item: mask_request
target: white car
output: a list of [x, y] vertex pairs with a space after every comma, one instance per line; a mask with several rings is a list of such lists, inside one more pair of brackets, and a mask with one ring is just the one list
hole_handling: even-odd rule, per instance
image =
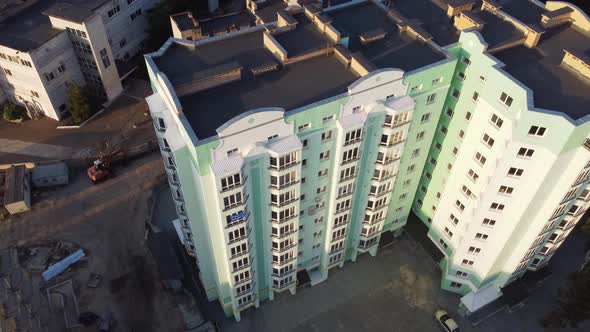
[[439, 325], [444, 331], [449, 332], [460, 332], [460, 329], [457, 323], [450, 317], [446, 311], [442, 310], [437, 310], [435, 313], [435, 318]]

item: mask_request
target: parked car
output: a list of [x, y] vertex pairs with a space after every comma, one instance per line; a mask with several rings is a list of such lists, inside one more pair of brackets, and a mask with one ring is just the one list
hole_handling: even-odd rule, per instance
[[450, 317], [446, 311], [442, 310], [437, 310], [435, 313], [435, 318], [439, 325], [442, 329], [443, 330], [447, 332], [460, 332], [460, 329], [457, 323]]

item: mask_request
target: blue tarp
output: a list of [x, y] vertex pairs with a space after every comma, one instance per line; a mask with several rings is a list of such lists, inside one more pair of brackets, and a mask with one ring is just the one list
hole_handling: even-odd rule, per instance
[[48, 267], [47, 270], [42, 273], [42, 277], [44, 281], [48, 281], [58, 275], [70, 266], [78, 261], [85, 256], [84, 250], [80, 249], [66, 257], [60, 261]]

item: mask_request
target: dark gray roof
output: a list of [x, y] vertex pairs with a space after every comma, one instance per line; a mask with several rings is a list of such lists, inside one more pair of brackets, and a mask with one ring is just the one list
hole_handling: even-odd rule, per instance
[[192, 19], [189, 16], [189, 12], [181, 12], [183, 13], [179, 13], [171, 15], [171, 17], [178, 26], [181, 31], [191, 30], [194, 27]]
[[41, 13], [55, 3], [51, 0], [40, 0], [39, 2], [31, 6], [14, 16], [9, 18], [0, 24], [0, 45], [23, 51], [27, 51], [38, 48], [47, 41], [63, 31], [52, 28], [48, 17]]
[[292, 17], [298, 22], [296, 28], [285, 32], [274, 35], [275, 38], [287, 52], [289, 58], [327, 47], [331, 43], [329, 39], [319, 32], [317, 28], [303, 12]]
[[542, 14], [548, 12], [544, 9], [539, 6], [528, 0], [497, 0], [502, 6], [502, 10], [517, 19], [526, 24], [538, 24], [541, 22], [541, 18]]
[[349, 85], [359, 77], [342, 64], [339, 60], [332, 56], [321, 56], [285, 66], [277, 71], [268, 72], [260, 75], [255, 78], [245, 77], [241, 80], [180, 98], [184, 113], [196, 134], [200, 138], [206, 138], [216, 134], [216, 129], [229, 120], [249, 110], [264, 107], [279, 107], [290, 110], [346, 92]]
[[506, 64], [505, 70], [531, 89], [534, 95], [534, 102], [536, 107], [563, 112], [567, 114], [574, 119], [578, 119], [590, 113], [590, 80], [576, 73], [565, 65], [560, 65], [564, 54], [564, 49], [570, 50], [579, 54], [590, 54], [590, 36], [589, 36], [567, 25], [545, 32], [536, 48], [531, 49], [521, 46], [497, 53], [496, 57]]
[[256, 67], [273, 60], [274, 62], [274, 57], [269, 51], [264, 48], [263, 41], [262, 30], [256, 32], [241, 34], [232, 38], [225, 39], [221, 42], [212, 42], [196, 47], [175, 43], [166, 51], [165, 55], [154, 59], [159, 69], [165, 73], [173, 85], [183, 84], [191, 81], [195, 72], [200, 72], [209, 68], [234, 61], [238, 63], [245, 69]]
[[219, 32], [228, 31], [233, 25], [239, 28], [244, 27], [255, 26], [256, 19], [251, 13], [247, 11], [243, 11], [238, 13], [217, 17], [199, 22], [201, 28], [202, 34], [206, 35], [210, 34], [214, 34]]
[[53, 2], [54, 5], [45, 10], [44, 13], [50, 16], [52, 16], [75, 22], [83, 22], [87, 18], [93, 15], [94, 11], [109, 0], [59, 0]]
[[569, 13], [573, 12], [573, 10], [571, 7], [565, 6], [565, 7], [558, 8], [560, 9], [550, 11], [543, 14], [545, 16], [548, 18], [553, 18]]
[[[360, 52], [370, 63], [379, 68], [399, 68], [407, 71], [416, 69], [445, 59], [444, 55], [406, 33], [401, 33], [393, 21], [381, 8], [370, 2], [366, 2], [355, 6], [347, 7], [329, 12], [330, 16], [334, 18], [333, 26], [341, 33], [343, 38], [348, 37], [348, 48], [353, 52]], [[359, 36], [378, 29], [387, 33], [386, 37], [366, 44], [361, 43]]]
[[454, 27], [451, 19], [446, 15], [446, 11], [436, 4], [429, 0], [397, 0], [393, 2], [393, 9], [399, 12], [408, 19], [418, 19], [421, 24], [422, 28], [429, 32], [433, 36], [434, 40], [438, 45], [445, 46], [457, 42], [460, 34]]
[[488, 48], [492, 49], [496, 47], [514, 42], [526, 38], [525, 34], [514, 26], [510, 21], [506, 21], [487, 10], [473, 11], [473, 13], [485, 22], [483, 29], [480, 32], [488, 44]]
[[287, 7], [283, 0], [266, 0], [264, 3], [260, 4], [257, 11], [256, 10], [256, 15], [265, 23], [274, 22], [278, 20], [277, 13], [280, 11], [282, 11]]

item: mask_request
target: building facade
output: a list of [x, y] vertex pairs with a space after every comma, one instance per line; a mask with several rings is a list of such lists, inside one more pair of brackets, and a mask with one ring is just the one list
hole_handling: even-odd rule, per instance
[[110, 0], [82, 1], [72, 0], [59, 2], [44, 0], [23, 3], [15, 3], [9, 16], [3, 17], [0, 23], [0, 91], [0, 102], [7, 101], [24, 106], [31, 116], [43, 115], [59, 120], [66, 111], [66, 83], [71, 82], [86, 86], [91, 93], [101, 99], [111, 101], [123, 91], [122, 81], [134, 67], [128, 60], [141, 51], [145, 37], [146, 21], [143, 14], [160, 1], [154, 0]]
[[[583, 66], [568, 65], [567, 54], [580, 54], [576, 46], [588, 38], [586, 26], [590, 21], [571, 5], [549, 3], [545, 9], [532, 2], [502, 9], [500, 5], [485, 0], [481, 7], [449, 1], [447, 11], [427, 0], [415, 2], [399, 1], [389, 6], [379, 2], [356, 1], [324, 9], [307, 5], [279, 11], [276, 24], [254, 27], [198, 41], [171, 39], [157, 52], [145, 56], [154, 94], [147, 98], [182, 227], [185, 246], [198, 263], [200, 276], [209, 300], [218, 300], [226, 313], [240, 319], [240, 312], [286, 291], [295, 294], [299, 275], [308, 274], [312, 286], [327, 279], [330, 271], [363, 254], [377, 255], [382, 237], [399, 236], [411, 215], [416, 215], [425, 226], [428, 238], [441, 250], [442, 289], [464, 294], [460, 306], [468, 315], [502, 295], [502, 289], [529, 271], [545, 265], [587, 208], [590, 161], [588, 101], [579, 87], [587, 87]], [[514, 58], [527, 65], [556, 66], [567, 83], [548, 100], [543, 94], [543, 86], [534, 85], [527, 73]], [[543, 20], [557, 15], [554, 11], [568, 12], [571, 18], [527, 30], [522, 20]], [[448, 34], [423, 29], [416, 19], [439, 21], [452, 29]], [[449, 23], [449, 15], [469, 17], [480, 26]], [[548, 55], [545, 63], [529, 61], [539, 47]], [[538, 18], [520, 17], [523, 12], [530, 13], [528, 5], [539, 12]], [[422, 12], [441, 14], [421, 18]], [[533, 39], [531, 33], [547, 35]], [[581, 55], [575, 58], [588, 65]]]

